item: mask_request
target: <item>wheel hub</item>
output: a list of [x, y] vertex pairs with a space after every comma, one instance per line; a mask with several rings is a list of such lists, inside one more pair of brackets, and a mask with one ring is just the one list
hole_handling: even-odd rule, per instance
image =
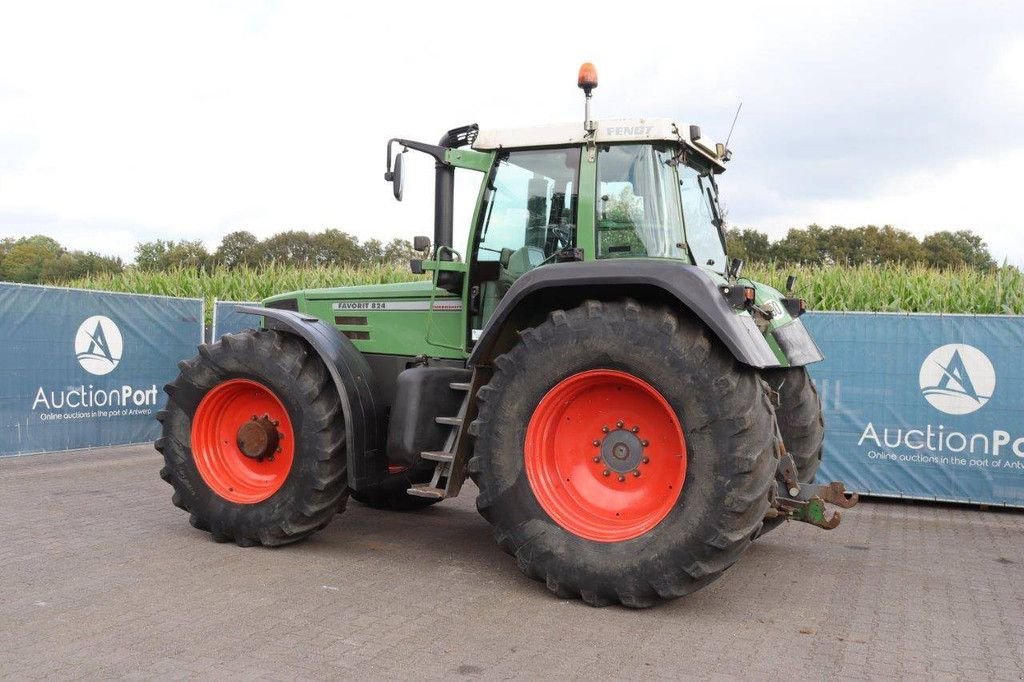
[[236, 442], [240, 451], [247, 457], [259, 460], [266, 458], [272, 460], [275, 453], [280, 450], [279, 446], [282, 435], [277, 431], [278, 421], [270, 419], [268, 414], [258, 417], [254, 414], [251, 419], [240, 426], [237, 433]]
[[600, 446], [601, 462], [610, 470], [621, 474], [630, 473], [638, 469], [644, 457], [644, 443], [634, 432], [621, 428], [617, 428], [608, 432], [601, 442]]

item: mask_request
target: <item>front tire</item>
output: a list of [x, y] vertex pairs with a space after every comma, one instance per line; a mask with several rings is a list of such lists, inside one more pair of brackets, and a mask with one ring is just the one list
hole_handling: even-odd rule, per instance
[[345, 435], [339, 397], [325, 366], [317, 354], [295, 336], [270, 330], [246, 330], [200, 347], [198, 357], [179, 363], [180, 375], [164, 388], [169, 397], [166, 409], [156, 415], [162, 426], [162, 436], [154, 443], [166, 462], [159, 475], [174, 488], [172, 503], [188, 512], [193, 527], [210, 532], [215, 541], [234, 541], [240, 545], [279, 545], [297, 541], [326, 526], [347, 500]]
[[544, 323], [520, 334], [520, 343], [496, 359], [492, 380], [479, 392], [479, 415], [472, 428], [477, 437], [469, 471], [479, 488], [478, 510], [492, 524], [499, 546], [515, 556], [520, 569], [562, 598], [578, 597], [595, 607], [615, 603], [638, 608], [690, 593], [712, 582], [739, 558], [759, 530], [769, 503], [779, 451], [775, 438], [774, 415], [765, 387], [755, 372], [738, 364], [702, 325], [664, 308], [648, 308], [631, 301], [611, 303], [588, 301], [576, 309], [552, 312]]

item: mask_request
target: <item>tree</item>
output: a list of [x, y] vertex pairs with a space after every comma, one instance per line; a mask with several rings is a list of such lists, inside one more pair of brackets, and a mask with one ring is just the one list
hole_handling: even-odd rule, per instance
[[63, 253], [56, 258], [49, 261], [44, 265], [41, 280], [50, 283], [64, 283], [90, 274], [110, 272], [115, 273], [123, 271], [124, 265], [120, 258], [108, 257], [93, 252], [71, 251]]
[[771, 245], [767, 235], [754, 229], [746, 229], [732, 228], [727, 231], [726, 239], [727, 243], [727, 250], [730, 257], [739, 258], [748, 262], [762, 262], [770, 260], [771, 254]]
[[989, 269], [997, 266], [988, 251], [987, 246], [981, 237], [968, 230], [961, 230], [954, 232], [946, 231], [938, 232], [928, 236], [923, 240], [922, 245], [925, 252], [928, 264], [933, 267], [944, 268], [963, 266], [979, 269]]
[[261, 242], [257, 249], [261, 261], [272, 262], [301, 267], [336, 265], [357, 265], [363, 258], [364, 254], [356, 237], [336, 229], [329, 229], [315, 235], [305, 231], [291, 231], [279, 233]]
[[358, 238], [350, 234], [334, 229], [329, 229], [314, 236], [314, 242], [317, 248], [317, 254], [321, 264], [357, 265], [362, 259], [363, 255]]
[[385, 246], [383, 254], [382, 264], [407, 264], [410, 259], [416, 258], [418, 254], [413, 248], [412, 243], [404, 239], [394, 238]]
[[155, 271], [166, 270], [179, 267], [202, 269], [208, 265], [210, 257], [201, 241], [197, 240], [166, 241], [158, 239], [152, 242], [144, 242], [136, 245], [136, 265], [140, 270]]
[[212, 257], [218, 265], [229, 267], [235, 267], [243, 265], [257, 266], [259, 260], [258, 247], [260, 242], [256, 236], [246, 230], [239, 230], [228, 234], [223, 238], [220, 245]]
[[46, 245], [28, 240], [24, 238], [13, 245], [6, 254], [0, 267], [0, 279], [11, 282], [26, 283], [39, 283], [46, 263], [54, 259], [56, 255]]
[[362, 244], [361, 249], [362, 254], [360, 263], [370, 265], [394, 265], [404, 263], [416, 256], [411, 243], [407, 240], [395, 238], [385, 245], [379, 239], [372, 239]]
[[806, 265], [827, 263], [830, 255], [827, 244], [829, 238], [826, 230], [819, 225], [813, 224], [804, 229], [794, 228], [789, 230], [785, 238], [772, 245], [771, 253], [774, 260], [792, 264], [802, 264]]
[[124, 268], [121, 259], [102, 256], [94, 252], [70, 251], [61, 246], [55, 239], [41, 235], [19, 238], [6, 238], [0, 241], [0, 279], [25, 283], [59, 283], [97, 272], [119, 272]]

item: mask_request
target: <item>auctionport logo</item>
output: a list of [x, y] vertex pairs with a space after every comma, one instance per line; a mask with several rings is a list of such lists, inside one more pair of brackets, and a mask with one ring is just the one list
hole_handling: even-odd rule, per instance
[[[78, 385], [64, 386], [54, 390], [38, 386], [31, 407], [33, 411], [41, 410], [40, 419], [45, 421], [144, 415], [150, 414], [158, 399], [156, 384], [141, 389], [128, 384], [117, 386], [106, 387], [84, 382]], [[82, 322], [75, 335], [74, 344], [75, 355], [82, 368], [91, 375], [101, 376], [109, 374], [121, 363], [123, 355], [123, 337], [117, 325], [108, 317], [101, 315], [92, 315]]]
[[932, 351], [924, 361], [920, 369], [919, 382], [922, 394], [931, 405], [942, 412], [953, 415], [963, 415], [973, 413], [985, 405], [992, 397], [996, 381], [995, 371], [991, 362], [983, 352], [972, 346], [964, 344], [946, 344]]
[[108, 374], [117, 367], [122, 357], [123, 341], [119, 328], [110, 318], [100, 315], [88, 317], [79, 327], [75, 337], [74, 346], [77, 359], [82, 368], [91, 374], [100, 376]]

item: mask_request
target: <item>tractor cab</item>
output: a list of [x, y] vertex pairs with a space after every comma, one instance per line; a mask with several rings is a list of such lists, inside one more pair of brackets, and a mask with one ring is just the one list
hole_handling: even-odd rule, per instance
[[727, 263], [722, 218], [715, 175], [724, 170], [724, 159], [696, 144], [701, 134], [696, 126], [682, 126], [667, 119], [621, 119], [599, 122], [591, 135], [578, 124], [511, 130], [481, 131], [472, 148], [489, 154], [492, 159], [487, 179], [482, 190], [475, 229], [468, 247], [472, 265], [498, 263], [496, 281], [484, 284], [478, 324], [482, 327], [494, 305], [517, 279], [532, 269], [553, 263], [628, 258], [674, 259], [725, 275]]
[[[620, 119], [597, 123], [593, 135], [582, 134], [579, 124], [515, 130], [481, 131], [473, 145], [474, 150], [490, 153], [494, 159], [480, 199], [474, 240], [468, 247], [475, 262], [499, 261], [502, 282], [508, 284], [530, 269], [554, 262], [616, 258], [672, 258], [725, 274], [726, 261], [722, 214], [715, 175], [725, 169], [723, 160], [694, 144], [700, 134], [696, 126], [685, 127], [667, 119]], [[681, 129], [694, 138], [683, 138]]]
[[[402, 155], [410, 149], [427, 153], [437, 159], [434, 238], [419, 237], [416, 244], [432, 254], [432, 259], [413, 261], [413, 271], [433, 270], [438, 289], [467, 299], [467, 347], [487, 324], [500, 301], [519, 278], [532, 270], [553, 264], [635, 258], [672, 260], [706, 269], [710, 275], [722, 280], [728, 273], [723, 216], [715, 176], [724, 171], [731, 152], [704, 137], [699, 127], [661, 118], [591, 120], [589, 104], [597, 73], [581, 73], [579, 84], [588, 97], [584, 122], [511, 129], [481, 129], [475, 125], [450, 130], [437, 146], [399, 138], [389, 140], [385, 178], [393, 183], [395, 198], [402, 199]], [[480, 184], [467, 245], [452, 244], [453, 178], [456, 167], [480, 172]], [[396, 144], [402, 149], [393, 157]]]

